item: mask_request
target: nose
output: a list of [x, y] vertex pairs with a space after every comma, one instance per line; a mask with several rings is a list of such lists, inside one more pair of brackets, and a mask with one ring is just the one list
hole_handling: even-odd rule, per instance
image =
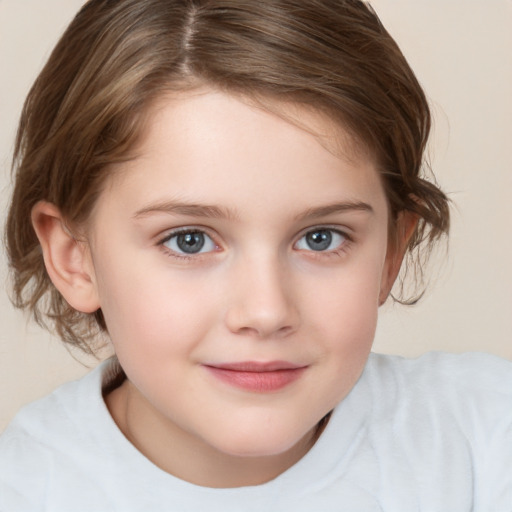
[[256, 260], [256, 257], [237, 266], [232, 279], [229, 294], [229, 304], [225, 319], [226, 324], [230, 332], [263, 338], [280, 338], [288, 335], [297, 329], [299, 322], [299, 314], [296, 307], [297, 299], [296, 295], [293, 291], [293, 285], [290, 274], [278, 260], [269, 258]]

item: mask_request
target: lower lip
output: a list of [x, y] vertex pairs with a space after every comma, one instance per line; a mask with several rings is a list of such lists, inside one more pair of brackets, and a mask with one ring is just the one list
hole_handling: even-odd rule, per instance
[[250, 391], [259, 392], [269, 392], [281, 390], [295, 381], [300, 378], [306, 367], [261, 372], [253, 371], [245, 371], [231, 370], [209, 366], [206, 366], [210, 373], [220, 380], [232, 386]]

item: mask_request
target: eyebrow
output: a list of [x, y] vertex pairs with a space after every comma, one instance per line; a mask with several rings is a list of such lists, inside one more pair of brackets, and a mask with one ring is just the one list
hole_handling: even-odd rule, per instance
[[134, 214], [134, 218], [141, 218], [156, 213], [160, 213], [175, 214], [195, 217], [210, 218], [222, 218], [233, 219], [237, 218], [236, 213], [230, 209], [213, 205], [207, 205], [191, 203], [171, 201], [163, 201], [148, 205], [140, 209]]
[[348, 201], [346, 202], [334, 203], [317, 207], [313, 207], [300, 214], [297, 218], [297, 220], [313, 219], [327, 216], [333, 214], [354, 211], [358, 211], [367, 212], [373, 215], [374, 209], [370, 204], [360, 201]]
[[[148, 205], [140, 209], [134, 214], [133, 218], [142, 218], [155, 213], [162, 213], [173, 214], [204, 218], [225, 219], [236, 219], [239, 217], [236, 212], [228, 208], [212, 205], [205, 205], [192, 203], [169, 201], [163, 201]], [[314, 219], [337, 213], [356, 211], [374, 213], [373, 207], [369, 204], [361, 201], [348, 201], [313, 207], [308, 209], [304, 212], [296, 216], [296, 220]]]

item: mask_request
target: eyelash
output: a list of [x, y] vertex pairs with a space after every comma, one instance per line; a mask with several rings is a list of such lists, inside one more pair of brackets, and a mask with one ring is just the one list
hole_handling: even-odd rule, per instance
[[343, 238], [339, 246], [334, 249], [322, 251], [316, 251], [312, 249], [305, 249], [304, 252], [308, 253], [309, 257], [319, 258], [323, 259], [333, 257], [335, 258], [340, 256], [345, 253], [353, 242], [353, 237], [347, 233], [347, 232], [331, 226], [316, 226], [303, 231], [302, 233], [294, 244], [295, 247], [299, 242], [310, 234], [321, 232], [329, 232], [334, 234]]
[[[157, 242], [157, 245], [161, 247], [165, 254], [171, 257], [181, 260], [197, 260], [203, 256], [217, 251], [220, 247], [215, 241], [213, 236], [211, 236], [205, 228], [191, 226], [176, 229], [167, 234], [166, 236]], [[188, 254], [186, 253], [176, 251], [165, 246], [166, 243], [182, 234], [196, 234], [196, 233], [204, 235], [210, 239], [216, 248], [212, 251], [193, 253]]]
[[[168, 256], [181, 260], [197, 260], [204, 256], [220, 250], [220, 245], [216, 243], [214, 237], [210, 235], [205, 228], [192, 226], [175, 229], [162, 238], [157, 243]], [[297, 249], [307, 253], [312, 257], [319, 258], [338, 257], [347, 251], [348, 247], [353, 243], [353, 238], [343, 230], [329, 226], [315, 226], [302, 232], [293, 245], [294, 247], [303, 239], [310, 234], [321, 232], [330, 232], [342, 237], [344, 239], [336, 249], [321, 251]], [[211, 240], [215, 247], [214, 250], [189, 254], [168, 248], [165, 244], [174, 238], [182, 234], [195, 234], [197, 233], [202, 234]]]

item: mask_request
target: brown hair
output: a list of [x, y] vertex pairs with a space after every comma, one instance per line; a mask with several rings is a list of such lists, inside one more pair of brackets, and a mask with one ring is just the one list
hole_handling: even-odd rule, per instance
[[402, 210], [413, 211], [420, 220], [409, 245], [409, 254], [421, 255], [449, 228], [448, 198], [423, 176], [423, 155], [431, 124], [427, 99], [400, 50], [370, 7], [360, 0], [91, 0], [82, 8], [63, 35], [29, 93], [20, 120], [14, 153], [15, 186], [6, 228], [6, 240], [12, 270], [15, 306], [29, 309], [40, 324], [54, 328], [63, 340], [91, 353], [95, 336], [106, 328], [101, 311], [89, 315], [73, 310], [55, 289], [46, 273], [41, 250], [30, 220], [31, 209], [41, 199], [55, 204], [72, 227], [86, 220], [100, 192], [111, 164], [128, 160], [144, 124], [144, 114], [151, 102], [164, 92], [206, 84], [231, 92], [307, 105], [324, 112], [341, 124], [377, 158], [394, 220]]

